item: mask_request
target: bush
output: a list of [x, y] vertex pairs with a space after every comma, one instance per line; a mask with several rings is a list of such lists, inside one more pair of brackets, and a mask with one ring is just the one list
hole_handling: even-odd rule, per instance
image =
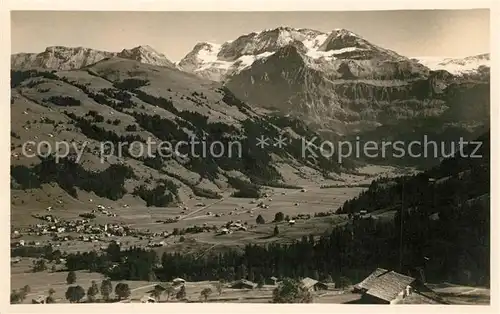
[[351, 284], [351, 282], [349, 278], [342, 276], [340, 276], [336, 284], [336, 288], [343, 289], [344, 289], [350, 286]]
[[132, 78], [130, 79], [126, 79], [121, 82], [120, 82], [113, 84], [116, 88], [124, 90], [133, 91], [143, 86], [145, 86], [149, 85], [149, 82], [150, 81]]
[[67, 284], [74, 284], [76, 281], [76, 275], [74, 271], [70, 271], [67, 276], [66, 280]]
[[275, 214], [274, 222], [279, 222], [283, 221], [285, 217], [284, 216], [283, 212], [279, 212]]
[[57, 106], [79, 106], [81, 105], [81, 101], [72, 97], [68, 96], [52, 96], [47, 99], [44, 100], [52, 103]]
[[137, 125], [133, 124], [130, 124], [132, 125], [128, 125], [126, 128], [126, 131], [130, 132], [134, 132], [137, 131]]
[[299, 282], [295, 280], [289, 278], [285, 278], [273, 292], [273, 303], [312, 303], [313, 299], [311, 292], [307, 289]]
[[118, 297], [120, 301], [121, 300], [129, 297], [131, 293], [130, 289], [128, 285], [129, 284], [122, 283], [118, 283], [115, 288], [115, 293]]
[[85, 295], [85, 290], [80, 286], [69, 286], [65, 294], [66, 299], [72, 303], [78, 303]]

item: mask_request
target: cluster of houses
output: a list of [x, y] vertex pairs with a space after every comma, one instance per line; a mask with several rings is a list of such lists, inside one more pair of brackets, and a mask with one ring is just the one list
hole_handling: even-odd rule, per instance
[[247, 231], [248, 227], [243, 224], [242, 224], [240, 220], [238, 220], [235, 222], [231, 221], [227, 223], [224, 227], [220, 228], [217, 232], [219, 234], [230, 234], [234, 232], [235, 231]]

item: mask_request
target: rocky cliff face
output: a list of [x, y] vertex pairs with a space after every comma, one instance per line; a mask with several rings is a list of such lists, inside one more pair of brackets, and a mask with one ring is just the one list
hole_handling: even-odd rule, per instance
[[[327, 33], [306, 29], [280, 28], [251, 33], [220, 45], [206, 43], [197, 45], [178, 65], [182, 69], [206, 78], [221, 81], [239, 97], [251, 104], [276, 110], [286, 114], [291, 113], [324, 130], [329, 130], [338, 135], [355, 133], [374, 129], [387, 123], [402, 122], [416, 118], [439, 117], [451, 107], [446, 88], [469, 81], [489, 82], [489, 74], [483, 67], [470, 72], [464, 76], [435, 67], [431, 69], [421, 60], [407, 58], [395, 52], [373, 44], [359, 35], [344, 29], [337, 29]], [[472, 70], [472, 65], [479, 58], [470, 58], [466, 62]], [[453, 60], [452, 64], [459, 64], [459, 60]], [[484, 55], [480, 60], [487, 59]]]
[[22, 53], [11, 55], [11, 68], [18, 69], [41, 68], [59, 70], [69, 70], [78, 69], [93, 64], [106, 58], [117, 57], [133, 60], [148, 64], [162, 66], [173, 66], [173, 63], [167, 59], [164, 55], [147, 46], [140, 46], [130, 49], [125, 49], [120, 52], [110, 52], [80, 47], [73, 47], [55, 46], [51, 47], [47, 47], [45, 51], [40, 53]]

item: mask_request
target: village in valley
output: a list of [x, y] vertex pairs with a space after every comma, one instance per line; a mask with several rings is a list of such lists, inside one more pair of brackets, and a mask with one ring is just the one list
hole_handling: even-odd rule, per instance
[[[342, 276], [334, 279], [329, 274], [320, 278], [318, 274], [295, 281], [274, 276], [267, 278], [250, 275], [232, 280], [206, 281], [190, 281], [177, 277], [169, 281], [155, 282], [154, 277], [149, 281], [111, 281], [100, 273], [83, 271], [67, 271], [65, 255], [86, 250], [107, 252], [113, 244], [125, 248], [140, 247], [158, 252], [167, 252], [174, 247], [188, 254], [195, 254], [186, 250], [185, 246], [192, 246], [194, 251], [200, 251], [199, 257], [217, 250], [236, 245], [244, 239], [250, 243], [268, 233], [266, 243], [293, 241], [286, 235], [298, 237], [297, 233], [307, 234], [311, 228], [315, 229], [318, 236], [334, 226], [341, 227], [364, 220], [371, 221], [392, 219], [394, 211], [369, 212], [362, 210], [352, 215], [338, 214], [326, 210], [335, 205], [325, 206], [323, 198], [334, 190], [323, 186], [295, 190], [271, 189], [260, 198], [255, 200], [228, 198], [208, 206], [199, 199], [193, 199], [191, 203], [193, 210], [197, 210], [198, 216], [189, 215], [190, 205], [178, 205], [181, 214], [160, 220], [148, 219], [148, 228], [135, 228], [132, 223], [121, 222], [115, 213], [131, 207], [124, 205], [117, 209], [99, 204], [89, 198], [90, 210], [76, 219], [59, 218], [69, 214], [59, 205], [46, 207], [46, 213], [33, 215], [38, 223], [13, 229], [11, 236], [14, 255], [11, 259], [13, 283], [22, 284], [13, 296], [14, 302], [31, 303], [82, 302], [141, 302], [145, 303], [172, 302], [279, 302], [279, 291], [288, 289], [283, 285], [300, 286], [302, 302], [359, 304], [366, 303], [389, 304], [440, 304], [482, 302], [489, 302], [489, 290], [448, 284], [435, 285], [426, 283], [424, 272], [418, 272], [409, 276], [396, 271], [379, 268], [357, 282]], [[360, 188], [353, 186], [341, 190], [356, 194]], [[319, 205], [325, 212], [312, 212], [306, 210]], [[338, 202], [349, 196], [344, 192], [337, 193]], [[49, 274], [51, 284], [48, 290], [44, 274]], [[274, 217], [271, 227], [265, 220]], [[50, 260], [37, 258], [33, 256], [44, 256]], [[115, 263], [108, 266], [112, 269], [119, 264]], [[285, 208], [295, 209], [289, 214]], [[74, 290], [75, 284], [82, 289]], [[142, 226], [136, 219], [135, 225]], [[330, 219], [326, 225], [324, 219]]]

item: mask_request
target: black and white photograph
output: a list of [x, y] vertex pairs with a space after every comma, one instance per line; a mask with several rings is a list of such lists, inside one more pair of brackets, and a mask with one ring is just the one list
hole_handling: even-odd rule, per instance
[[97, 11], [10, 10], [10, 306], [43, 307], [47, 304], [108, 303], [282, 303], [408, 305], [490, 305], [491, 274], [490, 185], [490, 46], [490, 8], [457, 9], [285, 11], [201, 11]]

